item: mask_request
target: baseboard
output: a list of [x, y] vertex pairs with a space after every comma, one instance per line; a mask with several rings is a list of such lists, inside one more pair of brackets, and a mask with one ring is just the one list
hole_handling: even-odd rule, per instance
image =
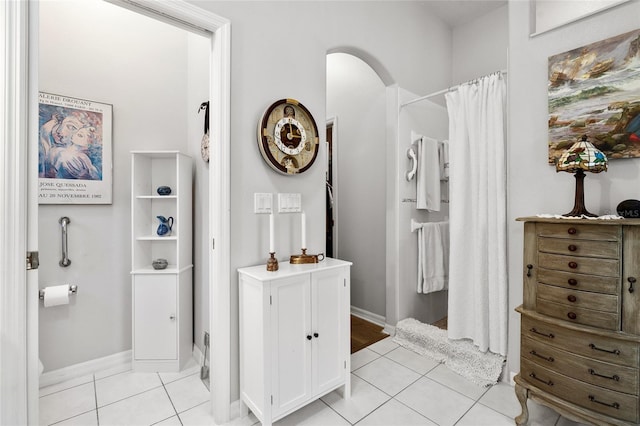
[[351, 314], [365, 320], [385, 328], [385, 317], [365, 310], [351, 305]]
[[390, 335], [391, 336], [395, 336], [396, 331], [396, 327], [385, 323], [384, 326], [383, 332], [384, 332]]
[[127, 363], [130, 366], [132, 362], [132, 351], [128, 350], [119, 353], [76, 364], [70, 366], [44, 373], [40, 376], [39, 383], [39, 387], [41, 388], [77, 378], [100, 371], [118, 367], [126, 368]]
[[[48, 372], [43, 373], [39, 379], [39, 387], [41, 388], [84, 376], [105, 370], [119, 368], [123, 371], [132, 366], [132, 351], [128, 350], [122, 352], [69, 366]], [[203, 354], [197, 346], [193, 344], [193, 351], [192, 356], [200, 366], [202, 363]]]

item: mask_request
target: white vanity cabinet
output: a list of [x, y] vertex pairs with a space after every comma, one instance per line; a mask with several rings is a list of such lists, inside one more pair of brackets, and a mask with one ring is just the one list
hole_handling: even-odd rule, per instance
[[350, 389], [350, 262], [328, 258], [317, 264], [295, 265], [281, 263], [278, 271], [268, 272], [265, 265], [239, 269], [240, 337], [240, 390], [243, 415], [248, 407], [264, 425], [268, 425], [339, 387], [343, 387], [343, 396], [349, 398]]
[[[131, 193], [132, 227], [132, 334], [133, 370], [145, 372], [178, 372], [192, 356], [192, 209], [192, 158], [177, 151], [132, 151], [132, 189]], [[173, 225], [170, 233], [161, 236], [156, 232], [159, 224], [158, 216], [173, 218]], [[166, 259], [168, 264], [165, 269], [153, 269], [152, 262], [158, 258]], [[172, 192], [166, 196], [158, 194], [159, 186], [169, 186]]]

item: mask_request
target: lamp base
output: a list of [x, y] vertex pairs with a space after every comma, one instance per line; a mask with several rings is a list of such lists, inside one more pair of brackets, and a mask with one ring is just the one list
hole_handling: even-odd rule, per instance
[[585, 207], [584, 202], [584, 179], [585, 175], [582, 169], [578, 169], [575, 174], [576, 183], [575, 194], [575, 199], [574, 206], [572, 211], [563, 215], [567, 217], [578, 217], [582, 216], [593, 217], [597, 217], [598, 215], [588, 212]]
[[574, 208], [571, 212], [563, 214], [562, 216], [569, 217], [579, 217], [583, 216], [592, 217], [598, 217], [598, 215], [588, 212], [583, 206], [582, 210]]

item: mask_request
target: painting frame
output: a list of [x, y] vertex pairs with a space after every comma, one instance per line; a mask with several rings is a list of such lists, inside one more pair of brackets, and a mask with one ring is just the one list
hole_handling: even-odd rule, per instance
[[640, 157], [640, 29], [631, 31], [548, 57], [548, 163], [554, 165], [560, 156], [584, 135], [610, 159], [635, 158]]
[[113, 105], [104, 103], [45, 92], [39, 92], [38, 115], [38, 196], [39, 204], [113, 204], [112, 188], [113, 178], [113, 144], [112, 133]]

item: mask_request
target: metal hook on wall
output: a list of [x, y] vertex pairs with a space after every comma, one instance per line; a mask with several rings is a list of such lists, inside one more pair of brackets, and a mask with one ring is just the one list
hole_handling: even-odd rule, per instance
[[65, 267], [69, 266], [71, 264], [71, 260], [68, 257], [68, 245], [67, 230], [67, 226], [70, 222], [70, 219], [67, 217], [62, 217], [58, 220], [61, 226], [62, 250], [62, 258], [59, 263], [60, 266]]

